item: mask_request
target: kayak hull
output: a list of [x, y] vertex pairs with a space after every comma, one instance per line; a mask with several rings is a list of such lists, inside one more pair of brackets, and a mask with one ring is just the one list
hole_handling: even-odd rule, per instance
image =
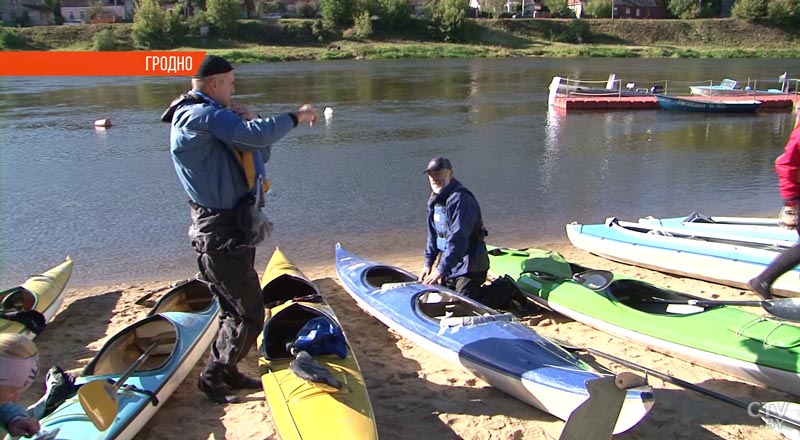
[[[586, 381], [603, 377], [581, 361], [523, 324], [516, 321], [511, 314], [497, 312], [443, 287], [418, 284], [414, 275], [396, 267], [383, 265], [358, 258], [337, 246], [336, 253], [336, 269], [344, 287], [360, 307], [396, 332], [444, 359], [460, 365], [489, 384], [531, 405], [566, 421], [578, 406], [587, 400]], [[614, 429], [616, 434], [634, 427], [648, 412], [654, 403], [651, 387], [646, 386], [628, 390]]]
[[[761, 273], [767, 265], [779, 255], [780, 247], [793, 244], [781, 242], [773, 246], [760, 240], [754, 241], [739, 240], [734, 237], [722, 240], [723, 234], [708, 234], [701, 236], [697, 233], [690, 233], [688, 238], [674, 230], [659, 232], [659, 228], [638, 223], [624, 222], [610, 217], [605, 223], [588, 225], [573, 223], [566, 225], [567, 236], [574, 246], [594, 254], [613, 260], [650, 269], [713, 282], [739, 288], [747, 288], [747, 282]], [[785, 296], [800, 296], [800, 268], [796, 268], [778, 278], [772, 285], [773, 293]]]
[[[494, 248], [490, 251], [490, 272], [499, 276], [507, 274], [514, 278], [527, 296], [542, 305], [577, 321], [622, 338], [640, 343], [654, 350], [751, 382], [800, 396], [800, 328], [729, 306], [705, 307], [692, 306], [681, 308], [667, 304], [648, 301], [654, 298], [687, 301], [698, 297], [666, 289], [628, 277], [616, 275], [610, 285], [600, 290], [592, 290], [569, 278], [552, 280], [535, 276], [537, 272], [547, 272], [546, 267], [554, 262], [547, 260], [548, 252], [534, 249], [518, 250]], [[568, 267], [575, 273], [588, 269], [573, 264]]]
[[335, 390], [301, 378], [291, 371], [290, 366], [295, 357], [285, 349], [303, 325], [313, 318], [322, 317], [342, 328], [333, 310], [320, 294], [317, 287], [302, 274], [285, 256], [280, 250], [276, 248], [262, 279], [262, 286], [265, 302], [273, 304], [267, 310], [264, 329], [258, 340], [260, 353], [259, 362], [262, 384], [273, 421], [282, 440], [305, 440], [339, 438], [371, 440], [379, 438], [374, 415], [364, 379], [352, 350], [348, 349], [345, 359], [330, 353], [316, 355], [312, 358], [323, 366], [340, 382], [344, 384], [341, 389]]
[[719, 233], [742, 237], [744, 239], [750, 238], [790, 242], [798, 240], [798, 231], [784, 228], [780, 226], [777, 218], [741, 217], [730, 217], [708, 216], [696, 213], [684, 217], [660, 218], [649, 216], [639, 219], [638, 222], [645, 225], [681, 229], [691, 232], [704, 233]]
[[[52, 431], [58, 429], [58, 439], [132, 439], [146, 424], [178, 387], [204, 354], [213, 340], [219, 327], [219, 305], [207, 285], [197, 280], [191, 280], [174, 288], [163, 297], [147, 317], [125, 328], [109, 339], [76, 380], [76, 385], [96, 380], [118, 379], [127, 368], [150, 344], [157, 345], [150, 356], [125, 382], [126, 386], [117, 391], [119, 410], [113, 424], [105, 431], [98, 431], [87, 416], [76, 396], [68, 399], [52, 413], [40, 421], [43, 430]], [[146, 394], [136, 389], [150, 391], [157, 399], [158, 405]]]
[[[12, 303], [20, 300], [25, 304], [25, 308], [31, 308], [43, 314], [46, 323], [50, 323], [63, 303], [65, 288], [71, 276], [73, 265], [72, 260], [68, 257], [65, 261], [42, 274], [31, 277], [21, 285], [0, 293], [0, 302], [3, 306], [3, 311], [13, 311]], [[0, 318], [0, 332], [7, 333], [17, 333], [33, 339], [36, 335], [22, 323]]]

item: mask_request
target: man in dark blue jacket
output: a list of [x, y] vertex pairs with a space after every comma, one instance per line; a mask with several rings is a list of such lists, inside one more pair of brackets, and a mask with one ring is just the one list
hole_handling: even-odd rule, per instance
[[269, 160], [272, 145], [301, 123], [314, 123], [317, 114], [312, 107], [307, 105], [294, 112], [263, 119], [247, 106], [233, 102], [234, 84], [233, 67], [221, 57], [209, 55], [203, 61], [192, 81], [192, 90], [176, 99], [162, 116], [162, 121], [171, 122], [171, 156], [179, 179], [190, 200], [192, 223], [189, 230], [191, 242], [197, 254], [199, 268], [221, 305], [220, 329], [211, 347], [210, 357], [199, 379], [198, 386], [212, 401], [219, 403], [235, 403], [239, 398], [228, 389], [261, 389], [260, 380], [240, 373], [236, 366], [254, 344], [264, 322], [264, 303], [257, 273], [254, 269], [255, 246], [269, 235], [271, 224], [262, 211], [268, 183], [265, 177], [265, 163]]
[[[471, 298], [480, 299], [480, 287], [486, 280], [489, 263], [484, 237], [486, 233], [483, 223], [479, 205], [472, 193], [453, 177], [452, 163], [447, 159], [442, 157], [436, 157], [429, 162], [425, 172], [428, 176], [432, 192], [428, 202], [428, 231], [424, 266], [418, 280], [426, 285], [440, 283]], [[434, 266], [438, 257], [438, 265]]]

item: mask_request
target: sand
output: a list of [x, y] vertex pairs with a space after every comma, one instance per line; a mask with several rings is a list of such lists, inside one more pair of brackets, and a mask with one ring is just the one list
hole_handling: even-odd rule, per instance
[[[341, 320], [363, 371], [376, 417], [380, 437], [384, 439], [495, 439], [558, 438], [564, 423], [491, 387], [457, 365], [446, 362], [398, 335], [361, 310], [342, 288], [332, 263], [328, 265], [301, 268], [310, 279], [316, 282]], [[148, 308], [134, 304], [143, 295], [170, 285], [175, 279], [162, 282], [134, 283], [86, 288], [69, 288], [65, 302], [55, 319], [36, 340], [41, 354], [42, 373], [52, 365], [59, 365], [77, 375], [109, 337], [125, 326], [145, 316]], [[208, 401], [195, 385], [202, 361], [138, 435], [136, 439], [278, 439], [262, 392], [240, 392], [243, 403], [222, 406]], [[624, 439], [777, 439], [783, 437], [741, 409], [650, 377], [649, 381], [655, 390], [656, 404], [648, 416], [631, 430], [615, 438]], [[641, 345], [616, 338], [546, 310], [519, 318], [543, 335], [570, 341], [573, 345], [590, 346], [744, 401], [793, 401], [792, 396], [747, 383], [735, 378], [651, 351]], [[608, 261], [571, 247], [568, 242], [548, 242], [534, 245], [559, 251], [569, 260], [594, 268], [608, 269], [674, 289], [709, 298], [732, 299], [756, 299], [755, 295], [746, 291], [664, 274]], [[421, 266], [422, 258], [399, 257], [379, 260], [415, 271]], [[255, 348], [239, 366], [246, 373], [258, 375], [257, 354]], [[25, 404], [34, 400], [42, 393], [44, 373], [24, 396]], [[260, 250], [257, 261], [264, 265], [269, 255]], [[614, 371], [628, 370], [599, 358]], [[192, 268], [187, 268], [187, 277], [193, 275]]]

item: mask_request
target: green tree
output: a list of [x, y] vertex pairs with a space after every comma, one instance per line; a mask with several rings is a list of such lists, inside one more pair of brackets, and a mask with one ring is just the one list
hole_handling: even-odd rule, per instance
[[767, 13], [767, 0], [737, 0], [732, 7], [731, 12], [732, 17], [743, 20], [752, 21], [765, 17]]
[[767, 5], [767, 17], [772, 21], [786, 24], [797, 23], [800, 19], [800, 2], [797, 0], [770, 0]]
[[433, 6], [431, 20], [434, 25], [445, 41], [453, 41], [460, 40], [463, 36], [466, 20], [466, 11], [469, 5], [468, 0], [440, 0]]
[[355, 16], [354, 20], [354, 24], [353, 28], [354, 36], [360, 39], [365, 39], [371, 36], [373, 32], [372, 25], [369, 12], [365, 10]]
[[612, 18], [612, 0], [590, 0], [584, 4], [583, 13], [586, 18]]
[[691, 19], [698, 18], [701, 14], [701, 6], [699, 0], [669, 0], [667, 6], [668, 11], [673, 17], [681, 19]]
[[388, 31], [402, 29], [409, 21], [410, 16], [412, 12], [411, 6], [408, 0], [378, 0], [378, 4], [379, 10], [378, 14], [382, 21], [384, 28]]
[[207, 0], [206, 5], [206, 17], [212, 27], [218, 31], [221, 35], [227, 35], [233, 30], [240, 15], [239, 2], [236, 0]]
[[112, 29], [110, 27], [101, 30], [94, 34], [93, 39], [93, 46], [96, 51], [112, 51], [116, 49], [116, 38]]
[[158, 0], [135, 0], [135, 13], [132, 28], [133, 39], [136, 46], [143, 47], [149, 47], [158, 46], [164, 43], [164, 32], [166, 21], [165, 13], [160, 7]]
[[567, 18], [573, 16], [573, 13], [569, 8], [566, 0], [544, 0], [543, 3], [547, 8], [550, 12], [552, 17], [557, 18]]
[[322, 0], [320, 6], [322, 18], [327, 27], [345, 27], [351, 23], [355, 9], [355, 0]]

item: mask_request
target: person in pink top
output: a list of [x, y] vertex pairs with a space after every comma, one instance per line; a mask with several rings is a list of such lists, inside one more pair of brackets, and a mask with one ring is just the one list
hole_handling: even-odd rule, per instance
[[[800, 114], [783, 152], [775, 161], [775, 169], [778, 176], [779, 191], [784, 203], [780, 216], [780, 224], [789, 229], [798, 230], [799, 236], [798, 223], [798, 215], [800, 196]], [[800, 241], [795, 245], [774, 259], [762, 273], [748, 282], [749, 288], [765, 299], [773, 298], [771, 286], [777, 278], [800, 264]]]

